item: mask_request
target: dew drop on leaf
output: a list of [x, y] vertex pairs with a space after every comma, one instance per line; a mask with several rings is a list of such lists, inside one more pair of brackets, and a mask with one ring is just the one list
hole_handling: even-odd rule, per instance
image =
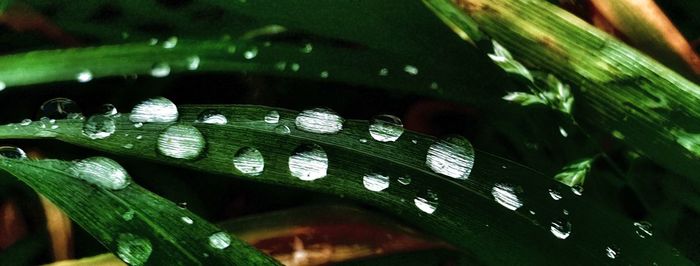
[[160, 78], [161, 77], [165, 77], [169, 75], [171, 71], [171, 69], [170, 65], [164, 62], [160, 62], [152, 65], [151, 68], [150, 72], [151, 76]]
[[306, 43], [301, 49], [300, 51], [303, 53], [307, 53], [307, 54], [312, 52], [313, 50], [313, 45], [310, 43]]
[[562, 199], [562, 195], [560, 191], [556, 189], [549, 189], [549, 194], [551, 198], [557, 201], [561, 199]]
[[286, 125], [279, 125], [274, 129], [275, 133], [282, 135], [287, 135], [291, 133], [291, 132], [290, 128]]
[[121, 233], [117, 239], [117, 256], [126, 263], [130, 265], [144, 265], [148, 260], [152, 252], [152, 248], [151, 243], [148, 239], [132, 234], [128, 233]]
[[0, 149], [0, 157], [2, 158], [15, 159], [27, 159], [27, 156], [25, 152], [21, 149], [17, 147], [11, 146], [1, 146]]
[[398, 182], [403, 185], [409, 185], [412, 181], [410, 177], [408, 176], [403, 176], [398, 178]]
[[[173, 102], [163, 97], [159, 97], [155, 98], [149, 99], [138, 104], [132, 109], [129, 120], [136, 123], [149, 122], [163, 123], [176, 121], [179, 115], [177, 107]], [[140, 127], [135, 124], [135, 127]]]
[[0, 91], [2, 91], [7, 88], [7, 86], [5, 82], [1, 81], [0, 82]]
[[638, 222], [634, 222], [633, 225], [634, 225], [636, 234], [641, 238], [645, 238], [650, 237], [653, 235], [652, 228], [652, 224], [646, 221], [642, 221]]
[[211, 124], [224, 125], [228, 123], [228, 121], [226, 117], [220, 112], [216, 110], [210, 109], [209, 110], [205, 110], [200, 113], [197, 118], [196, 122], [200, 123]]
[[91, 81], [93, 79], [93, 75], [91, 71], [87, 70], [84, 70], [76, 74], [76, 79], [77, 81], [82, 83]]
[[620, 254], [620, 250], [618, 247], [614, 246], [608, 246], [607, 248], [606, 246], [605, 252], [606, 256], [611, 259], [616, 259]]
[[280, 116], [279, 112], [273, 110], [271, 111], [270, 111], [265, 115], [264, 120], [267, 123], [272, 124], [276, 124], [279, 122]]
[[40, 117], [46, 117], [50, 119], [70, 119], [79, 114], [81, 115], [81, 110], [75, 101], [67, 98], [55, 98], [47, 101], [43, 103], [40, 107]]
[[428, 189], [421, 194], [417, 195], [414, 199], [414, 205], [420, 210], [426, 213], [430, 214], [434, 213], [438, 206], [438, 198], [437, 194]]
[[75, 177], [102, 188], [114, 190], [120, 190], [126, 188], [130, 183], [130, 178], [127, 172], [120, 164], [113, 160], [105, 157], [91, 157], [79, 161], [75, 163], [67, 170]]
[[298, 114], [295, 120], [295, 125], [300, 130], [313, 133], [328, 134], [332, 134], [337, 133], [342, 130], [344, 121], [345, 120], [332, 110], [325, 108], [314, 108], [312, 109], [305, 110]]
[[110, 136], [115, 132], [116, 128], [115, 121], [113, 117], [97, 114], [99, 115], [93, 115], [83, 122], [82, 133], [86, 136], [91, 139], [102, 139], [106, 138]]
[[371, 173], [363, 176], [363, 184], [366, 189], [377, 192], [381, 191], [389, 187], [390, 183], [390, 178], [387, 176], [375, 173]]
[[571, 233], [572, 229], [572, 226], [570, 222], [562, 220], [556, 220], [550, 223], [550, 232], [556, 237], [560, 239], [565, 239], [569, 237]]
[[508, 184], [499, 183], [494, 185], [491, 192], [496, 202], [510, 210], [516, 210], [524, 205], [523, 204], [516, 194], [520, 190], [513, 186]]
[[189, 70], [196, 70], [199, 68], [200, 62], [200, 57], [195, 55], [196, 56], [191, 56], [186, 59], [186, 63], [188, 71]]
[[159, 152], [164, 155], [172, 158], [189, 160], [197, 158], [203, 151], [206, 145], [206, 141], [200, 131], [195, 127], [188, 125], [173, 125], [164, 130], [159, 136], [157, 142], [157, 147]]
[[263, 172], [264, 168], [264, 158], [259, 150], [249, 147], [243, 147], [236, 152], [233, 159], [233, 164], [235, 168], [244, 174], [250, 176], [255, 176], [259, 175]]
[[178, 40], [178, 38], [174, 36], [172, 36], [163, 42], [162, 47], [166, 49], [171, 49], [176, 47]]
[[20, 123], [20, 125], [25, 126], [29, 125], [33, 122], [32, 121], [31, 119], [23, 119]]
[[328, 158], [326, 152], [319, 146], [315, 144], [304, 144], [295, 149], [289, 158], [288, 165], [292, 176], [294, 176], [305, 181], [311, 181], [325, 177], [327, 175], [328, 163]]
[[374, 116], [371, 120], [369, 127], [369, 132], [373, 139], [382, 142], [394, 142], [403, 134], [404, 130], [403, 125], [401, 121], [398, 117], [384, 114], [385, 115], [380, 115]]
[[258, 52], [258, 48], [254, 46], [252, 47], [251, 47], [245, 51], [244, 52], [243, 54], [244, 58], [249, 60], [254, 58], [257, 56]]
[[417, 75], [418, 73], [418, 68], [412, 65], [405, 65], [403, 70], [407, 73], [411, 75]]
[[453, 136], [442, 139], [431, 145], [428, 151], [426, 159], [426, 165], [435, 172], [441, 174], [457, 179], [467, 179], [469, 176], [474, 164], [474, 150], [470, 142], [466, 139], [460, 136]]
[[182, 217], [181, 218], [181, 219], [184, 223], [192, 225], [190, 224], [193, 224], [193, 220], [191, 218], [184, 216]]
[[214, 248], [219, 249], [224, 249], [230, 246], [231, 242], [231, 238], [230, 237], [227, 233], [223, 232], [218, 232], [209, 236], [208, 241], [209, 239], [209, 245]]
[[126, 221], [129, 221], [133, 219], [135, 212], [134, 210], [129, 210], [122, 214], [122, 218]]
[[390, 71], [386, 68], [381, 68], [378, 73], [379, 76], [388, 76], [389, 72]]

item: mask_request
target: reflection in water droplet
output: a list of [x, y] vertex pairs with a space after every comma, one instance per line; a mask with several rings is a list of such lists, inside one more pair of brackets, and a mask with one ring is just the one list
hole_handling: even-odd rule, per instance
[[366, 189], [377, 192], [381, 191], [389, 187], [390, 183], [390, 179], [388, 176], [382, 175], [375, 173], [371, 173], [363, 176], [363, 184]]
[[200, 64], [200, 57], [195, 55], [196, 56], [191, 56], [186, 59], [186, 63], [188, 71], [189, 70], [197, 70]]
[[550, 225], [550, 232], [556, 237], [560, 239], [565, 239], [569, 237], [571, 233], [572, 227], [571, 223], [567, 221], [559, 220], [554, 220]]
[[412, 75], [417, 75], [418, 73], [418, 69], [414, 66], [410, 65], [406, 65], [404, 68], [404, 71], [409, 74]]
[[607, 246], [605, 252], [607, 257], [611, 259], [616, 259], [620, 254], [620, 250], [618, 247], [614, 246]]
[[401, 121], [398, 117], [384, 114], [375, 116], [371, 119], [369, 130], [370, 135], [376, 140], [382, 142], [394, 142], [403, 134], [404, 130], [403, 125]]
[[188, 125], [174, 125], [169, 127], [160, 134], [157, 143], [158, 151], [164, 155], [172, 158], [192, 160], [198, 157], [203, 151], [206, 145], [206, 141], [200, 131], [195, 127]]
[[280, 125], [274, 128], [275, 132], [276, 133], [282, 135], [287, 135], [291, 133], [291, 132], [290, 128], [286, 125]]
[[148, 260], [152, 252], [152, 248], [151, 243], [148, 239], [132, 234], [128, 233], [123, 233], [118, 236], [117, 241], [117, 256], [123, 261], [131, 265], [144, 265]]
[[474, 150], [470, 142], [466, 139], [460, 136], [451, 136], [443, 139], [431, 145], [426, 158], [426, 163], [429, 168], [435, 172], [441, 174], [457, 179], [467, 179], [469, 176], [474, 164]]
[[[163, 97], [157, 97], [144, 101], [137, 105], [132, 109], [130, 117], [129, 116], [130, 121], [138, 123], [143, 122], [153, 122], [160, 123], [173, 122], [177, 120], [179, 114], [176, 105], [169, 100]], [[138, 124], [135, 124], [135, 127], [141, 127], [136, 125]]]
[[562, 136], [566, 138], [567, 136], [568, 138], [568, 133], [563, 127], [559, 127], [559, 131]]
[[328, 158], [326, 152], [319, 146], [315, 144], [306, 144], [300, 146], [294, 150], [292, 154], [289, 158], [288, 165], [292, 176], [294, 176], [305, 181], [311, 181], [325, 177], [327, 175], [328, 163]]
[[102, 115], [115, 117], [119, 114], [117, 109], [114, 105], [110, 104], [104, 104], [102, 105], [101, 105], [98, 111]]
[[152, 65], [150, 72], [151, 76], [156, 77], [165, 77], [169, 75], [171, 70], [170, 65], [164, 62], [160, 62]]
[[249, 147], [244, 147], [239, 149], [234, 156], [233, 161], [234, 167], [245, 175], [254, 176], [260, 175], [264, 169], [264, 159], [261, 153], [257, 149]]
[[76, 75], [76, 80], [81, 83], [88, 82], [93, 79], [93, 75], [91, 71], [87, 70], [83, 70]]
[[0, 149], [0, 157], [4, 158], [15, 159], [27, 159], [27, 156], [25, 152], [21, 149], [17, 147], [11, 146], [1, 146]]
[[524, 205], [515, 193], [519, 190], [508, 184], [504, 184], [498, 183], [493, 187], [491, 192], [496, 202], [510, 210], [516, 210]]
[[328, 134], [332, 134], [337, 133], [342, 130], [344, 121], [338, 114], [331, 110], [326, 108], [315, 108], [311, 109], [305, 110], [298, 114], [295, 120], [296, 127], [300, 130], [313, 133]]
[[417, 208], [426, 213], [431, 214], [437, 209], [438, 205], [438, 198], [437, 194], [428, 189], [422, 194], [416, 196], [414, 200], [414, 203]]
[[40, 117], [46, 117], [50, 119], [72, 119], [71, 115], [76, 115], [81, 113], [80, 107], [72, 100], [67, 98], [55, 98], [47, 101], [43, 103], [40, 107]]
[[254, 58], [257, 56], [258, 52], [258, 48], [254, 46], [244, 52], [244, 58], [249, 60]]
[[75, 177], [102, 188], [114, 190], [120, 190], [127, 187], [130, 183], [130, 178], [125, 169], [114, 160], [104, 157], [91, 157], [79, 161], [71, 166], [68, 171]]
[[231, 242], [231, 238], [230, 237], [227, 233], [223, 232], [218, 232], [209, 236], [209, 245], [214, 248], [219, 249], [224, 249], [230, 246]]
[[106, 138], [110, 136], [115, 132], [116, 128], [115, 121], [111, 116], [99, 115], [94, 115], [84, 121], [82, 129], [82, 134], [86, 136], [91, 139], [102, 139]]
[[637, 235], [641, 238], [645, 238], [649, 237], [653, 235], [652, 228], [652, 224], [646, 221], [642, 221], [638, 222], [634, 222], [633, 225], [634, 225], [636, 230], [635, 231]]
[[225, 125], [228, 121], [226, 117], [220, 112], [216, 110], [210, 109], [209, 110], [205, 110], [201, 112], [198, 116], [197, 120], [194, 122], [209, 124]]
[[408, 176], [403, 176], [398, 178], [398, 182], [403, 185], [409, 185], [411, 183], [412, 179]]
[[562, 199], [561, 191], [560, 193], [559, 190], [555, 189], [549, 189], [549, 194], [551, 198], [558, 201], [558, 200]]
[[184, 223], [192, 225], [190, 224], [193, 224], [193, 220], [191, 218], [184, 216], [182, 217], [181, 218], [181, 219]]
[[276, 124], [278, 123], [280, 118], [280, 114], [276, 111], [272, 110], [273, 111], [270, 111], [265, 115], [264, 120], [267, 123], [272, 124]]

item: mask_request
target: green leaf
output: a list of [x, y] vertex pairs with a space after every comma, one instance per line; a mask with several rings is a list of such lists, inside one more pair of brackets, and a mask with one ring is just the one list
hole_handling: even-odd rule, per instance
[[[125, 113], [116, 119], [116, 131], [108, 138], [93, 141], [81, 133], [83, 120], [64, 120], [55, 122], [56, 128], [42, 126], [40, 121], [26, 126], [8, 125], [0, 127], [0, 138], [37, 138], [50, 137], [81, 146], [219, 174], [233, 176], [259, 182], [289, 186], [338, 195], [369, 204], [395, 215], [469, 253], [482, 264], [505, 264], [527, 261], [541, 264], [570, 263], [572, 257], [576, 257], [578, 263], [589, 264], [610, 263], [604, 251], [611, 245], [625, 250], [616, 260], [621, 263], [644, 264], [654, 262], [665, 264], [689, 264], [685, 258], [675, 256], [669, 247], [654, 238], [638, 239], [632, 221], [610, 212], [583, 197], [577, 197], [566, 187], [527, 168], [478, 150], [474, 151], [474, 165], [467, 179], [454, 179], [436, 173], [426, 166], [426, 155], [436, 139], [407, 131], [395, 142], [372, 141], [366, 121], [346, 121], [338, 134], [314, 134], [295, 129], [296, 112], [281, 109], [253, 106], [207, 105], [203, 106], [180, 106], [179, 125], [194, 126], [202, 135], [206, 144], [205, 153], [192, 160], [175, 159], [163, 155], [158, 147], [162, 132], [174, 123], [148, 123], [136, 128]], [[306, 181], [294, 176], [290, 170], [290, 155], [294, 154], [299, 146], [315, 144], [326, 152], [328, 160], [327, 176], [313, 181]], [[262, 173], [246, 174], [234, 166], [234, 156], [241, 151], [249, 151], [250, 147], [256, 149], [265, 161]], [[365, 188], [363, 176], [376, 172], [389, 178], [389, 187], [379, 192]], [[195, 123], [200, 113], [214, 109], [229, 119], [226, 125]], [[557, 228], [566, 231], [568, 221], [573, 228], [567, 239], [558, 239], [549, 231]], [[264, 117], [271, 111], [279, 112], [281, 119], [275, 124], [265, 122]], [[555, 200], [550, 197], [549, 190], [559, 191], [563, 199]], [[281, 125], [289, 127], [289, 134], [279, 134]], [[410, 177], [410, 185], [401, 185], [400, 178]], [[450, 174], [451, 168], [442, 168], [443, 172], [456, 177], [462, 176]], [[185, 135], [166, 139], [192, 139]], [[432, 204], [435, 210], [425, 207]], [[188, 150], [191, 146], [179, 146]], [[562, 214], [564, 208], [569, 215]]]
[[71, 171], [75, 163], [56, 160], [34, 160], [0, 159], [0, 168], [15, 176], [49, 199], [65, 211], [68, 216], [90, 233], [106, 247], [122, 258], [138, 265], [142, 261], [149, 264], [158, 264], [175, 261], [190, 265], [227, 265], [231, 264], [262, 265], [277, 264], [274, 260], [261, 253], [243, 242], [232, 237], [230, 245], [224, 249], [217, 249], [209, 245], [211, 235], [222, 230], [175, 204], [148, 191], [133, 183], [122, 189], [114, 190], [92, 185], [75, 177]]

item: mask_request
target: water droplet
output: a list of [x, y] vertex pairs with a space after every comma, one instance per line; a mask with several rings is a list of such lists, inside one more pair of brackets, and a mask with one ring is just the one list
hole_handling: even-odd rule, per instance
[[406, 65], [403, 70], [407, 73], [411, 75], [417, 75], [418, 73], [418, 68], [412, 65]]
[[559, 127], [559, 131], [562, 136], [566, 138], [567, 136], [568, 138], [568, 133], [563, 127]]
[[625, 138], [624, 134], [617, 130], [613, 130], [612, 133], [613, 136], [618, 139], [622, 140], [626, 139]]
[[43, 103], [40, 107], [40, 113], [41, 117], [46, 117], [52, 119], [64, 119], [68, 118], [72, 114], [80, 114], [81, 112], [80, 108], [73, 100], [66, 98], [55, 98], [47, 101]]
[[76, 79], [77, 81], [82, 83], [91, 81], [93, 79], [93, 75], [91, 71], [87, 70], [83, 70], [76, 75]]
[[166, 49], [171, 49], [177, 46], [178, 38], [174, 36], [172, 36], [163, 42], [162, 46]]
[[165, 77], [169, 75], [171, 70], [170, 65], [164, 62], [160, 62], [152, 65], [150, 72], [151, 76], [156, 77]]
[[300, 130], [313, 133], [328, 134], [332, 134], [337, 133], [342, 130], [344, 119], [339, 116], [338, 114], [331, 110], [326, 108], [313, 108], [315, 109], [304, 110], [296, 117], [295, 122], [296, 127]]
[[193, 220], [191, 218], [184, 216], [182, 217], [181, 218], [181, 219], [184, 223], [192, 225], [190, 224], [193, 224]]
[[98, 112], [106, 116], [110, 116], [115, 117], [119, 114], [117, 109], [114, 105], [110, 104], [105, 104], [101, 105]]
[[451, 136], [438, 141], [430, 146], [426, 159], [427, 166], [435, 172], [441, 174], [457, 179], [467, 179], [469, 176], [474, 164], [474, 151], [470, 142], [466, 139], [460, 136]]
[[270, 111], [265, 115], [264, 120], [267, 123], [272, 124], [276, 124], [279, 122], [280, 118], [280, 114], [276, 111], [272, 110], [273, 111]]
[[398, 178], [398, 182], [403, 185], [409, 185], [412, 181], [412, 179], [408, 176], [403, 176]]
[[224, 249], [230, 246], [231, 242], [231, 238], [230, 237], [227, 233], [223, 232], [218, 232], [209, 236], [209, 245], [214, 248], [219, 249]]
[[86, 136], [91, 139], [102, 139], [106, 138], [110, 136], [115, 132], [116, 128], [115, 121], [112, 117], [104, 115], [94, 115], [84, 121], [82, 129], [82, 133]]
[[377, 192], [381, 191], [389, 187], [390, 183], [390, 178], [387, 176], [375, 173], [371, 173], [363, 176], [363, 184], [366, 189]]
[[307, 54], [312, 52], [313, 48], [313, 45], [311, 43], [307, 43], [303, 46], [305, 47], [302, 47], [300, 51], [303, 53], [307, 53]]
[[128, 233], [123, 233], [118, 236], [117, 241], [117, 256], [126, 263], [130, 265], [144, 265], [148, 260], [152, 252], [152, 248], [151, 243], [148, 239], [132, 234]]
[[286, 69], [286, 65], [287, 63], [283, 61], [282, 61], [275, 63], [275, 68], [281, 71], [284, 71]]
[[381, 68], [378, 73], [379, 76], [388, 76], [389, 72], [390, 71], [386, 68]]
[[233, 159], [233, 164], [235, 168], [241, 172], [246, 175], [252, 176], [256, 176], [262, 174], [264, 167], [264, 158], [261, 153], [257, 149], [249, 147], [243, 147], [236, 152]]
[[328, 158], [326, 152], [319, 146], [315, 144], [306, 144], [300, 146], [294, 150], [292, 154], [289, 158], [288, 165], [292, 175], [304, 181], [311, 181], [325, 177], [327, 175], [328, 163]]
[[418, 144], [418, 140], [414, 139], [410, 141], [414, 144]]
[[148, 44], [152, 46], [157, 44], [158, 43], [158, 39], [154, 38], [153, 38], [149, 39], [149, 40]]
[[291, 132], [290, 128], [286, 125], [280, 125], [274, 128], [275, 132], [276, 133], [282, 135], [287, 135], [291, 133]]
[[183, 209], [187, 209], [187, 207], [188, 203], [186, 202], [181, 202], [177, 203], [178, 207], [178, 208], [185, 210]]
[[556, 189], [549, 189], [549, 194], [551, 198], [558, 201], [558, 200], [562, 199], [562, 196], [560, 192]]
[[401, 121], [398, 117], [384, 114], [375, 116], [371, 119], [369, 130], [370, 135], [376, 140], [382, 142], [394, 142], [403, 134], [404, 130], [403, 125]]
[[227, 124], [228, 121], [226, 117], [218, 111], [216, 110], [211, 109], [203, 111], [198, 115], [196, 122], [200, 123], [211, 124], [223, 125]]
[[618, 247], [612, 246], [607, 246], [605, 252], [606, 256], [611, 259], [616, 259], [620, 254], [620, 250]]
[[136, 138], [138, 140], [140, 140], [144, 137], [141, 135], [137, 135]]
[[559, 220], [554, 220], [550, 225], [550, 232], [556, 237], [560, 239], [565, 239], [569, 237], [571, 233], [572, 227], [571, 223], [567, 221]]
[[237, 46], [235, 45], [229, 45], [226, 50], [227, 50], [228, 53], [233, 54], [237, 51]]
[[4, 158], [13, 159], [27, 159], [27, 156], [25, 152], [21, 149], [17, 147], [11, 146], [1, 146], [0, 149], [0, 157]]
[[144, 125], [142, 124], [144, 123], [138, 122], [133, 124], [134, 128], [140, 128]]
[[366, 143], [369, 141], [367, 139], [363, 138], [359, 139], [359, 142], [362, 143]]
[[189, 70], [197, 70], [199, 66], [200, 62], [200, 57], [195, 55], [196, 56], [191, 56], [186, 59], [186, 63], [188, 71]]
[[258, 52], [258, 48], [254, 46], [246, 50], [243, 55], [244, 55], [244, 58], [249, 60], [254, 58], [257, 56]]
[[113, 160], [105, 157], [91, 157], [79, 161], [69, 168], [69, 172], [75, 177], [84, 180], [89, 183], [104, 188], [114, 190], [119, 190], [127, 187], [130, 183], [130, 178], [127, 172], [120, 164]]
[[569, 211], [567, 209], [563, 209], [562, 212], [564, 215], [569, 215]]
[[290, 65], [290, 69], [294, 72], [296, 72], [300, 70], [300, 64], [296, 63], [293, 63]]
[[330, 77], [329, 76], [329, 72], [327, 71], [323, 71], [320, 73], [320, 77], [325, 79], [326, 78]]
[[431, 82], [430, 87], [430, 89], [435, 90], [441, 89], [440, 88], [437, 82]]
[[428, 189], [429, 190], [426, 190], [424, 194], [418, 195], [415, 197], [414, 202], [415, 206], [422, 211], [426, 213], [431, 214], [437, 209], [438, 203], [438, 198], [437, 194]]
[[128, 144], [124, 144], [122, 147], [126, 149], [132, 149], [134, 145], [130, 143], [126, 143]]
[[649, 237], [653, 235], [652, 228], [652, 224], [646, 221], [642, 221], [638, 222], [634, 222], [633, 225], [634, 225], [636, 229], [635, 231], [637, 235], [641, 238], [645, 238]]
[[516, 194], [520, 191], [511, 185], [499, 183], [493, 187], [491, 192], [496, 202], [505, 207], [509, 209], [514, 211], [523, 206], [523, 204]]
[[20, 123], [20, 125], [25, 126], [26, 126], [32, 123], [32, 120], [30, 119], [23, 119]]
[[134, 210], [129, 210], [122, 214], [122, 218], [126, 221], [131, 221], [133, 219], [135, 212]]
[[0, 82], [0, 91], [2, 91], [6, 89], [6, 87], [7, 87], [5, 82], [1, 81]]
[[173, 158], [190, 160], [198, 157], [203, 151], [206, 145], [206, 141], [200, 131], [195, 127], [188, 125], [173, 125], [164, 130], [160, 135], [157, 142], [158, 151], [164, 155]]
[[130, 121], [138, 123], [141, 122], [153, 122], [162, 123], [173, 122], [177, 120], [179, 114], [178, 113], [177, 106], [169, 100], [163, 97], [157, 97], [141, 102], [132, 109], [130, 117], [129, 116]]
[[582, 196], [583, 192], [583, 186], [579, 185], [577, 185], [572, 187], [571, 186], [572, 193], [573, 193], [578, 196]]

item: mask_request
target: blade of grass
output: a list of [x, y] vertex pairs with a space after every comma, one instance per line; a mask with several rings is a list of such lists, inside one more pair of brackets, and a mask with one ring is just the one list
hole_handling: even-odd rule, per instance
[[[296, 187], [346, 197], [381, 208], [467, 252], [482, 264], [506, 264], [527, 261], [537, 264], [570, 263], [574, 256], [580, 264], [611, 263], [605, 252], [607, 247], [618, 247], [626, 252], [616, 258], [619, 263], [645, 264], [655, 262], [663, 264], [689, 264], [684, 257], [674, 255], [670, 247], [653, 238], [638, 238], [632, 221], [597, 206], [585, 197], [577, 197], [562, 185], [532, 170], [477, 149], [475, 165], [468, 180], [456, 180], [436, 174], [424, 166], [428, 148], [435, 142], [434, 138], [406, 131], [396, 143], [373, 142], [368, 132], [368, 124], [363, 121], [347, 121], [339, 134], [325, 135], [303, 132], [294, 128], [295, 111], [255, 106], [206, 105], [179, 107], [181, 123], [194, 125], [202, 134], [206, 141], [206, 155], [190, 161], [172, 159], [157, 153], [157, 138], [171, 123], [150, 123], [138, 128], [123, 115], [118, 119], [116, 132], [107, 139], [91, 140], [81, 134], [82, 120], [64, 120], [56, 122], [57, 128], [41, 127], [41, 121], [27, 126], [10, 125], [0, 126], [0, 138], [35, 138], [50, 137], [85, 147], [216, 173], [244, 178], [258, 182]], [[310, 143], [321, 145], [329, 157], [329, 175], [313, 182], [303, 181], [291, 175], [288, 165], [288, 158], [298, 146]], [[232, 164], [234, 154], [243, 147], [254, 147], [264, 156], [265, 165], [263, 173], [257, 176], [244, 176]], [[517, 188], [516, 195], [523, 205], [515, 212], [497, 204], [492, 194], [497, 184], [510, 184]], [[363, 176], [370, 173], [379, 173], [391, 177], [390, 187], [381, 192], [370, 191], [363, 186]], [[429, 189], [438, 195], [437, 209], [431, 214], [420, 211], [414, 204], [414, 199]], [[193, 123], [200, 113], [212, 109], [217, 110], [230, 119], [227, 125], [216, 125]], [[550, 224], [557, 220], [569, 221], [573, 227], [571, 235], [565, 240], [558, 239], [550, 233]], [[281, 117], [279, 124], [266, 123], [263, 118], [271, 110], [278, 111]], [[277, 134], [275, 128], [280, 125], [290, 126], [291, 134]], [[549, 188], [560, 192], [564, 199], [554, 201], [548, 192]], [[398, 183], [397, 177], [411, 177], [411, 183], [405, 186]]]

